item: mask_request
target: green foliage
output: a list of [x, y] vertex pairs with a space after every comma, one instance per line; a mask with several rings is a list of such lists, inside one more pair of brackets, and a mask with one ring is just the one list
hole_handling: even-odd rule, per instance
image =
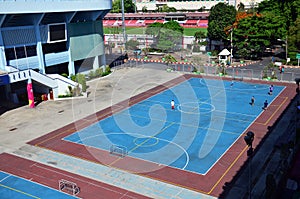
[[142, 10], [143, 13], [147, 13], [148, 11], [147, 7], [145, 5], [144, 7], [143, 5]]
[[148, 26], [146, 30], [146, 34], [149, 34], [154, 36], [155, 38], [155, 42], [152, 47], [160, 50], [163, 52], [168, 52], [173, 51], [177, 49], [181, 46], [182, 37], [184, 28], [180, 26], [178, 22], [174, 21], [171, 21], [164, 24], [160, 23], [154, 23]]
[[169, 40], [165, 39], [161, 39], [163, 38], [162, 36], [160, 41], [159, 39], [158, 45], [157, 43], [156, 48], [160, 49], [162, 52], [167, 52], [171, 50], [173, 46], [173, 42]]
[[127, 41], [125, 45], [126, 49], [131, 50], [137, 49], [137, 47], [139, 44], [140, 43], [136, 40], [132, 39], [128, 41]]
[[68, 78], [68, 74], [64, 73], [62, 73], [61, 76]]
[[205, 71], [203, 67], [201, 66], [199, 71], [201, 72], [199, 73], [205, 73]]
[[91, 70], [91, 72], [90, 70], [88, 76], [89, 78], [90, 79], [94, 79], [96, 76], [95, 71]]
[[109, 66], [107, 65], [105, 69], [105, 71], [103, 71], [103, 68], [97, 68], [95, 71], [91, 70], [88, 75], [88, 78], [89, 80], [105, 76], [111, 73], [111, 70]]
[[245, 9], [245, 5], [241, 2], [238, 6], [238, 12], [243, 12]]
[[[124, 0], [124, 12], [127, 13], [134, 13], [135, 11], [135, 5], [132, 0]], [[121, 13], [122, 11], [121, 0], [117, 0], [113, 1], [112, 9], [111, 12], [114, 13]]]
[[193, 50], [193, 52], [200, 52], [200, 46], [198, 45], [194, 45]]
[[299, 16], [294, 23], [290, 26], [289, 31], [288, 40], [287, 38], [288, 44], [288, 57], [290, 57], [293, 64], [296, 65], [297, 63], [296, 54], [299, 53], [300, 53], [300, 16]]
[[76, 81], [76, 75], [72, 74], [71, 73], [70, 77], [72, 81]]
[[164, 5], [159, 7], [155, 10], [158, 12], [176, 12], [177, 11], [176, 8], [172, 7], [168, 7], [167, 5]]
[[183, 29], [185, 29], [181, 26], [180, 25], [177, 21], [170, 21], [168, 22], [164, 24], [163, 23], [163, 28], [165, 28], [173, 31], [176, 32], [180, 33], [180, 35], [183, 35]]
[[[299, 37], [299, 32], [300, 24], [299, 26], [300, 20], [299, 22], [300, 14], [300, 0], [291, 0], [285, 1], [271, 0], [266, 1], [259, 2], [258, 12], [264, 16], [269, 14], [273, 20], [268, 23], [268, 25], [277, 24], [281, 24], [279, 26], [281, 34], [277, 35], [278, 37], [274, 39], [280, 39], [284, 42], [287, 36], [288, 45], [288, 57], [291, 57], [292, 63], [296, 61], [292, 54], [296, 52], [300, 52]], [[272, 44], [279, 44], [275, 41], [271, 41]], [[267, 28], [270, 29], [272, 28]]]
[[279, 16], [276, 16], [270, 13], [260, 16], [255, 15], [251, 17], [247, 17], [239, 21], [238, 28], [234, 30], [233, 35], [233, 40], [235, 45], [234, 50], [235, 48], [237, 54], [244, 58], [251, 59], [256, 58], [262, 56], [264, 51], [267, 47], [271, 47], [271, 44], [277, 41], [278, 38], [282, 38], [285, 33], [284, 26], [282, 21]]
[[103, 69], [101, 68], [97, 68], [95, 71], [95, 75], [98, 77], [102, 76], [103, 72]]
[[160, 30], [163, 26], [163, 24], [158, 22], [156, 22], [147, 26], [145, 34], [146, 33], [148, 35], [156, 36], [158, 35]]
[[205, 10], [205, 6], [203, 6], [197, 10], [199, 11], [197, 12], [203, 12]]
[[105, 76], [111, 73], [111, 69], [108, 65], [105, 67], [105, 72], [101, 75]]
[[269, 0], [267, 1], [263, 1], [259, 3], [258, 12], [261, 13], [269, 12], [282, 17], [283, 23], [284, 24], [283, 28], [286, 30], [288, 30], [289, 26], [299, 17], [300, 11], [300, 0], [293, 0], [283, 1], [273, 0]]
[[79, 96], [81, 95], [81, 90], [78, 84], [76, 87], [72, 88], [72, 86], [68, 86], [68, 90], [67, 90], [65, 95], [58, 95], [58, 98], [65, 98]]
[[87, 87], [86, 83], [86, 79], [84, 74], [77, 74], [76, 77], [77, 82], [80, 84], [81, 84], [82, 88], [82, 91], [85, 92], [86, 92]]
[[211, 8], [209, 17], [208, 18], [209, 22], [208, 23], [208, 27], [207, 32], [208, 30], [207, 36], [212, 40], [220, 40], [222, 41], [227, 40], [227, 36], [225, 33], [224, 28], [225, 28], [232, 25], [235, 21], [236, 13], [235, 7], [224, 3], [219, 3], [217, 4]]
[[66, 94], [64, 95], [58, 95], [58, 98], [65, 98], [72, 97], [72, 95], [70, 94]]
[[206, 38], [206, 36], [205, 32], [201, 31], [198, 31], [194, 33], [194, 35], [195, 41], [199, 43], [200, 41], [201, 40], [205, 38]]
[[173, 55], [168, 54], [164, 56], [165, 61], [170, 63], [172, 62], [176, 62], [178, 61], [174, 58], [176, 57], [171, 56]]

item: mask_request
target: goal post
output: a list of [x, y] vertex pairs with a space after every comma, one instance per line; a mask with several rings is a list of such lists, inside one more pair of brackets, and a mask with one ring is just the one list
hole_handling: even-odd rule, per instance
[[120, 157], [124, 158], [124, 157], [128, 155], [128, 151], [126, 147], [125, 146], [117, 145], [111, 145], [110, 150], [110, 154]]
[[253, 79], [253, 69], [249, 69], [235, 68], [230, 68], [232, 69], [227, 69], [227, 73], [228, 71], [230, 76], [231, 74], [232, 78], [232, 79], [236, 79], [240, 80], [247, 79]]
[[72, 195], [77, 195], [80, 191], [79, 185], [78, 187], [77, 184], [73, 182], [62, 179], [60, 180], [59, 181], [59, 190], [61, 191], [65, 190], [72, 193]]

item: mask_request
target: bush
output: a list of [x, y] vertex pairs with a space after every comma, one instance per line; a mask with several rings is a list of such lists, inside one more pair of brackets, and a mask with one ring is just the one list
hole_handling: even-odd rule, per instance
[[64, 73], [62, 73], [61, 76], [68, 78], [68, 74]]
[[76, 78], [78, 83], [82, 85], [82, 91], [85, 92], [86, 92], [87, 87], [86, 83], [86, 79], [84, 74], [77, 74], [77, 78]]
[[200, 52], [200, 46], [199, 45], [195, 45], [193, 48], [193, 52]]
[[88, 75], [88, 78], [91, 79], [95, 78], [95, 76], [96, 76], [94, 71], [92, 70], [91, 70]]
[[98, 68], [97, 70], [96, 68], [95, 75], [97, 77], [101, 77], [103, 74], [103, 69], [102, 68]]
[[72, 97], [72, 95], [70, 94], [66, 94], [64, 95], [58, 95], [58, 98], [65, 98]]
[[111, 73], [111, 68], [107, 65], [105, 69], [105, 72], [102, 73], [102, 76], [105, 76]]
[[72, 81], [76, 81], [76, 75], [72, 74], [71, 73], [70, 77]]

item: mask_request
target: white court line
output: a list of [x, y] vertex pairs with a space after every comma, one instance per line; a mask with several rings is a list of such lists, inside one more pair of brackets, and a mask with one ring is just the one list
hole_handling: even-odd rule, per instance
[[[240, 137], [239, 135], [233, 143], [232, 141], [232, 143], [223, 154], [220, 155], [220, 156], [213, 165], [209, 168], [205, 174], [207, 174], [210, 170], [227, 152], [237, 141], [238, 140], [239, 140], [241, 136], [243, 136], [247, 129], [249, 129], [250, 126], [254, 124], [252, 123], [255, 123], [256, 119], [260, 117], [262, 113], [263, 115], [264, 111], [261, 111], [261, 112], [254, 121], [250, 123], [240, 135]], [[278, 97], [280, 96], [282, 92], [287, 88], [285, 86], [278, 95], [272, 100], [270, 104]]]
[[[2, 179], [1, 178], [0, 182], [2, 182], [8, 178], [11, 177], [11, 174], [8, 175]], [[1, 171], [2, 172], [4, 173], [5, 172]]]
[[[56, 174], [60, 174], [60, 175], [68, 177], [73, 179], [77, 181], [75, 182], [79, 181], [87, 184], [92, 185], [96, 187], [111, 191], [112, 192], [118, 193], [122, 193], [123, 192], [119, 192], [113, 189], [108, 188], [100, 185], [95, 184], [91, 182], [80, 179], [72, 176], [68, 175], [65, 174], [51, 169], [38, 165], [35, 166], [39, 168], [40, 168], [56, 173]], [[99, 181], [97, 181], [101, 184], [103, 182]], [[76, 175], [79, 175], [75, 173], [73, 173]], [[114, 187], [113, 185], [109, 185], [109, 186], [113, 186]], [[107, 185], [109, 184], [103, 183]], [[65, 159], [64, 159], [65, 161], [67, 160]], [[83, 177], [86, 178], [88, 177]], [[90, 171], [92, 171], [91, 169]], [[125, 189], [124, 191], [126, 191]]]
[[[2, 171], [1, 172], [8, 174], [10, 174], [11, 177], [14, 177], [18, 179], [21, 179], [30, 183], [36, 184], [38, 186], [44, 187], [48, 189], [50, 189], [56, 192], [64, 194], [69, 196], [73, 196], [72, 197], [80, 199], [79, 197], [67, 194], [67, 193], [59, 191], [58, 190], [48, 186], [32, 181], [28, 180], [28, 179], [17, 176], [10, 173], [9, 173]], [[26, 193], [25, 191], [24, 193]], [[37, 198], [39, 198], [38, 196]]]

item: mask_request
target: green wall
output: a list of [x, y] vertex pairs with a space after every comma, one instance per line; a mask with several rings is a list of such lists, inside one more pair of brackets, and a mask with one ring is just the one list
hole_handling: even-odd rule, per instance
[[74, 23], [68, 24], [68, 32], [70, 44], [71, 58], [72, 62], [73, 61], [81, 60], [86, 58], [93, 57], [104, 54], [104, 50], [103, 33], [103, 26], [102, 21], [93, 21], [95, 22], [90, 22]]

